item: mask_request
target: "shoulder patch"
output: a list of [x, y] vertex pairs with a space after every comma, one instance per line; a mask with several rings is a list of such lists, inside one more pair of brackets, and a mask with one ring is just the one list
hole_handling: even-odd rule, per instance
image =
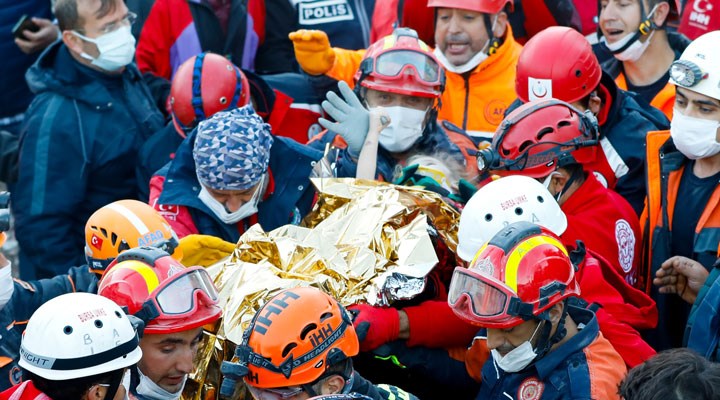
[[633, 266], [635, 246], [636, 241], [635, 236], [628, 222], [623, 219], [617, 219], [615, 226], [615, 235], [618, 248], [618, 260], [621, 267], [625, 273], [629, 273]]
[[518, 400], [539, 400], [542, 396], [544, 389], [544, 384], [538, 378], [533, 376], [526, 379], [519, 385], [518, 391], [516, 396]]

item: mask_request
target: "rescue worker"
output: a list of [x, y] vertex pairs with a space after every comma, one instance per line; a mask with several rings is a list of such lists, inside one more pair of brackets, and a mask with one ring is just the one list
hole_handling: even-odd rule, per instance
[[674, 101], [674, 87], [668, 83], [670, 65], [678, 58], [690, 42], [684, 35], [667, 31], [666, 27], [668, 20], [677, 19], [679, 12], [679, 0], [599, 0], [599, 27], [600, 39], [614, 56], [603, 62], [602, 67], [616, 81], [618, 88], [638, 93], [640, 98], [660, 110], [671, 120]]
[[[647, 169], [648, 189], [647, 206], [643, 214], [645, 265], [649, 268], [645, 273], [648, 279], [674, 266], [679, 256], [702, 265], [709, 271], [717, 259], [720, 237], [718, 233], [720, 190], [718, 183], [720, 179], [720, 78], [715, 72], [720, 64], [717, 49], [720, 32], [716, 31], [704, 35], [692, 42], [670, 69], [672, 83], [676, 88], [675, 109], [670, 131], [652, 132], [647, 137]], [[660, 318], [657, 330], [647, 334], [648, 341], [658, 349], [682, 346], [683, 329], [687, 321], [690, 309], [679, 297], [660, 294], [655, 286], [649, 290], [658, 304]], [[716, 314], [697, 314], [695, 326]]]
[[219, 113], [201, 122], [179, 147], [174, 159], [159, 171], [151, 180], [150, 204], [164, 217], [181, 238], [196, 233], [215, 236], [233, 244], [252, 225], [259, 223], [267, 231], [289, 223], [298, 224], [311, 208], [315, 192], [309, 180], [310, 173], [314, 163], [322, 158], [323, 153], [283, 137], [273, 137], [268, 126], [253, 110], [251, 105]]
[[566, 244], [580, 240], [609, 262], [630, 285], [637, 285], [640, 256], [640, 229], [637, 216], [625, 199], [602, 185], [588, 167], [597, 160], [597, 155], [600, 151], [596, 122], [588, 110], [583, 112], [560, 100], [551, 99], [524, 104], [509, 114], [496, 133], [491, 147], [478, 153], [478, 162], [484, 168], [500, 175], [524, 175], [542, 181], [556, 199], [568, 219], [568, 227], [563, 236]]
[[[645, 135], [650, 131], [669, 128], [669, 121], [661, 112], [653, 107], [641, 106], [642, 100], [634, 93], [619, 89], [611, 77], [603, 71], [586, 38], [573, 29], [562, 27], [551, 27], [540, 32], [526, 43], [518, 60], [515, 86], [518, 98], [523, 102], [554, 98], [567, 102], [582, 111], [590, 110], [597, 118], [601, 149], [595, 162], [590, 164], [589, 168], [599, 173], [598, 177], [607, 187], [615, 190], [629, 202], [638, 215], [643, 211], [645, 193]], [[522, 104], [516, 101], [511, 109]]]
[[[85, 229], [85, 264], [70, 268], [66, 273], [51, 278], [26, 282], [12, 279], [10, 262], [0, 255], [0, 323], [4, 328], [0, 333], [0, 390], [4, 390], [13, 385], [20, 383], [22, 378], [18, 365], [21, 337], [26, 328], [28, 319], [44, 303], [53, 298], [68, 293], [77, 292], [96, 293], [99, 279], [108, 265], [123, 251], [142, 245], [155, 246], [174, 253], [174, 256], [180, 258], [184, 247], [191, 261], [205, 261], [206, 264], [227, 254], [234, 249], [234, 245], [224, 249], [214, 241], [196, 235], [183, 240], [184, 246], [179, 245], [177, 238], [165, 220], [148, 205], [135, 200], [121, 200], [109, 204], [96, 211], [87, 221]], [[212, 248], [216, 248], [217, 253], [211, 254]], [[210, 260], [202, 259], [210, 256]]]
[[199, 343], [202, 338], [204, 325], [213, 323], [221, 317], [222, 312], [217, 303], [218, 293], [207, 271], [201, 267], [185, 267], [162, 250], [150, 247], [141, 247], [123, 252], [108, 268], [99, 286], [98, 294], [113, 301], [144, 322], [144, 334], [140, 342], [142, 357], [135, 367], [130, 368], [130, 380], [128, 390], [131, 396], [139, 400], [147, 399], [158, 400], [179, 399], [188, 375], [193, 369], [193, 362]]
[[344, 81], [339, 83], [341, 97], [332, 92], [327, 95], [328, 100], [323, 103], [323, 108], [336, 122], [320, 119], [319, 123], [329, 130], [310, 144], [317, 148], [324, 148], [328, 142], [339, 148], [345, 148], [337, 162], [337, 176], [356, 176], [358, 158], [370, 126], [369, 112], [381, 107], [390, 120], [390, 124], [381, 131], [378, 138], [377, 175], [388, 182], [398, 177], [409, 156], [416, 154], [444, 154], [462, 164], [469, 177], [477, 176], [477, 167], [473, 165], [474, 143], [459, 128], [446, 124], [442, 124], [437, 120], [438, 102], [443, 91], [445, 79], [443, 70], [427, 45], [418, 39], [415, 32], [406, 28], [397, 28], [393, 34], [373, 44], [366, 53], [361, 67], [355, 74], [356, 85], [354, 93]]
[[180, 66], [172, 81], [169, 100], [172, 121], [148, 139], [141, 148], [136, 172], [141, 199], [149, 198], [149, 183], [154, 173], [170, 161], [183, 140], [197, 125], [201, 121], [220, 111], [224, 111], [243, 106], [251, 102], [250, 86], [244, 73], [224, 57], [210, 53], [201, 53], [190, 58]]
[[[469, 134], [475, 142], [489, 141], [493, 133], [502, 120], [505, 110], [515, 98], [514, 88], [515, 70], [521, 47], [515, 40], [508, 19], [508, 14], [512, 9], [512, 0], [481, 0], [471, 1], [449, 0], [428, 0], [428, 7], [436, 9], [435, 28], [435, 55], [447, 72], [447, 86], [440, 99], [438, 118], [456, 125]], [[295, 55], [302, 69], [312, 75], [325, 74], [332, 78], [350, 83], [365, 57], [363, 51], [350, 51], [331, 47], [326, 34], [321, 31], [303, 30], [289, 34], [295, 48]]]
[[354, 371], [352, 357], [358, 354], [359, 344], [350, 313], [331, 296], [314, 287], [299, 287], [284, 290], [272, 297], [260, 308], [243, 334], [243, 341], [236, 349], [237, 362], [224, 362], [221, 369], [225, 378], [223, 388], [230, 391], [222, 394], [230, 396], [236, 382], [243, 379], [254, 399], [281, 398], [305, 399], [319, 395], [355, 392], [379, 400], [402, 399], [418, 399], [398, 388], [384, 385], [385, 389], [380, 389]]
[[646, 294], [628, 283], [623, 272], [584, 243], [579, 243], [575, 235], [565, 236], [566, 232], [573, 231], [571, 226], [576, 220], [568, 218], [551, 194], [541, 183], [530, 177], [515, 175], [501, 178], [491, 182], [479, 189], [468, 202], [462, 212], [459, 225], [457, 254], [465, 263], [470, 263], [481, 248], [493, 235], [505, 226], [518, 221], [532, 222], [548, 230], [559, 237], [563, 245], [574, 255], [573, 262], [577, 266], [576, 279], [581, 290], [580, 298], [589, 303], [599, 305], [596, 314], [601, 331], [630, 368], [640, 364], [656, 353], [641, 337], [639, 332], [655, 327], [657, 323], [657, 312], [654, 301]]
[[22, 357], [19, 364], [24, 372], [24, 381], [0, 394], [0, 398], [18, 400], [61, 399], [94, 400], [120, 400], [125, 398], [126, 390], [122, 383], [126, 370], [139, 361], [143, 353], [139, 345], [138, 332], [129, 318], [117, 304], [98, 295], [86, 293], [69, 293], [50, 300], [38, 308], [27, 323], [20, 351]]
[[482, 248], [468, 268], [456, 268], [448, 293], [448, 303], [458, 316], [485, 329], [485, 336], [474, 341], [473, 346], [487, 345], [492, 355], [492, 362], [485, 362], [482, 368], [482, 382], [478, 399], [501, 398], [587, 398], [618, 399], [617, 389], [626, 371], [624, 362], [600, 332], [596, 316], [592, 311], [574, 306], [570, 300], [580, 295], [572, 263], [565, 248], [554, 234], [529, 222], [516, 222], [502, 229]]

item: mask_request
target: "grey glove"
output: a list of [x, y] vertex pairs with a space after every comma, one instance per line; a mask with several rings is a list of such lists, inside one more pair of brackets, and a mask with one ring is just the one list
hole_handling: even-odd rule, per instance
[[341, 135], [348, 145], [348, 151], [353, 158], [358, 156], [363, 145], [369, 129], [369, 111], [366, 109], [346, 82], [340, 81], [338, 85], [342, 98], [332, 92], [328, 92], [326, 100], [322, 102], [322, 106], [326, 113], [338, 122], [331, 122], [323, 118], [319, 118], [319, 123], [325, 128]]

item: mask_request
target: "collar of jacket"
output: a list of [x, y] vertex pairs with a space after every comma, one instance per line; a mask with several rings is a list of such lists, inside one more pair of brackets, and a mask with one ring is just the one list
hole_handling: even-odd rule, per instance
[[572, 337], [555, 349], [549, 352], [534, 364], [540, 379], [544, 381], [556, 371], [566, 359], [577, 352], [581, 352], [595, 340], [599, 332], [599, 328], [596, 317], [591, 311], [573, 306], [568, 306], [568, 315], [577, 325], [584, 324], [584, 328], [580, 330]]
[[[607, 190], [598, 180], [592, 171], [585, 170], [585, 180], [577, 189], [561, 206], [563, 212], [568, 215], [575, 215], [577, 210], [585, 209], [589, 206], [588, 201], [589, 199], [600, 200], [595, 194], [599, 191]], [[596, 151], [602, 151], [599, 147]]]

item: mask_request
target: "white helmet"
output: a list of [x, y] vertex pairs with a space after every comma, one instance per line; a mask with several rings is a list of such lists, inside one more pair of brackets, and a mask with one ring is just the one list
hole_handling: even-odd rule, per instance
[[720, 31], [715, 30], [707, 33], [697, 38], [689, 44], [679, 59], [672, 64], [670, 71], [670, 81], [674, 84], [712, 98], [720, 100], [720, 51], [717, 44], [720, 43]]
[[19, 366], [28, 371], [43, 378], [54, 381], [81, 378], [122, 369], [136, 364], [141, 358], [142, 354], [137, 333], [131, 322], [121, 308], [111, 300], [95, 294], [85, 293], [70, 293], [51, 299], [36, 310], [29, 320], [21, 342]]
[[468, 202], [462, 212], [459, 225], [457, 254], [464, 260], [470, 262], [483, 245], [504, 227], [514, 222], [523, 221], [531, 222], [544, 227], [559, 236], [567, 229], [567, 219], [557, 202], [543, 184], [532, 178], [519, 175], [511, 175], [491, 182], [478, 190]]

